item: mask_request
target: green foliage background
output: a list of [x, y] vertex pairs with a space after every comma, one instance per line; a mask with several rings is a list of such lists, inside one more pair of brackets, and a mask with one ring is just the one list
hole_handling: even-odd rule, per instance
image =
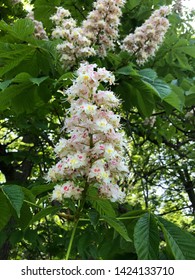
[[[129, 149], [126, 153], [131, 177], [122, 187], [128, 191], [127, 202], [123, 205], [98, 198], [97, 194], [93, 189], [87, 193], [87, 202], [82, 216], [79, 221], [71, 252], [71, 259], [195, 259], [195, 229], [194, 220], [195, 206], [194, 153], [195, 125], [195, 44], [194, 31], [189, 22], [194, 16], [193, 12], [184, 19], [179, 13], [172, 13], [169, 17], [171, 26], [162, 45], [154, 58], [142, 67], [137, 66], [133, 57], [118, 50], [111, 52], [103, 59], [94, 56], [88, 60], [113, 72], [118, 80], [112, 90], [121, 98], [123, 103], [119, 111], [122, 116], [122, 123], [129, 142]], [[50, 40], [40, 40], [34, 37], [34, 24], [26, 16], [24, 6], [20, 3], [13, 6], [11, 0], [7, 0], [0, 4], [0, 172], [0, 259], [61, 259], [65, 258], [73, 226], [73, 218], [77, 207], [70, 199], [63, 205], [52, 203], [48, 197], [54, 185], [45, 182], [44, 177], [49, 167], [55, 163], [53, 148], [62, 135], [61, 130], [68, 105], [65, 101], [61, 91], [70, 85], [78, 65], [69, 69], [62, 69], [59, 60], [59, 55], [56, 51], [57, 40], [51, 40], [52, 23], [49, 17], [54, 14], [56, 5], [70, 10], [73, 17], [80, 23], [92, 8], [93, 0], [69, 0], [35, 0], [30, 3], [34, 5], [35, 19], [42, 21]], [[128, 0], [124, 8], [120, 33], [121, 38], [139, 26], [150, 16], [152, 11], [163, 5], [168, 5], [175, 1], [155, 0], [142, 1], [138, 0]]]

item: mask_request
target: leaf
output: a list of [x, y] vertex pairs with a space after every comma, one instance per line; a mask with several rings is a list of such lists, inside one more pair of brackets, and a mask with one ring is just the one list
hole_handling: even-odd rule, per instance
[[31, 190], [28, 189], [24, 187], [22, 187], [22, 190], [24, 194], [25, 200], [29, 201], [33, 203], [35, 203], [36, 200], [35, 197], [31, 191]]
[[25, 18], [27, 19], [19, 19], [11, 26], [9, 25], [3, 21], [0, 22], [0, 29], [6, 32], [10, 35], [17, 39], [21, 40], [22, 41], [28, 40], [30, 35], [32, 35], [34, 32], [34, 24], [32, 20]]
[[188, 106], [193, 106], [195, 103], [195, 86], [191, 87], [188, 92], [187, 90], [185, 93], [185, 105]]
[[127, 230], [124, 224], [120, 221], [114, 218], [106, 216], [103, 216], [103, 219], [112, 227], [127, 241], [130, 242], [133, 241], [129, 238]]
[[160, 217], [157, 219], [159, 220], [159, 224], [163, 232], [166, 241], [172, 253], [176, 260], [194, 260], [195, 258], [195, 237], [193, 236], [189, 233], [182, 230], [178, 227], [172, 223]]
[[9, 205], [5, 196], [2, 192], [1, 190], [0, 192], [0, 230], [2, 230], [8, 222], [11, 216], [10, 206]]
[[14, 83], [20, 83], [29, 82], [29, 81], [31, 77], [31, 75], [29, 73], [23, 72], [21, 73], [20, 73], [13, 78], [12, 81]]
[[150, 85], [154, 91], [154, 93], [158, 96], [163, 100], [164, 100], [164, 98], [168, 96], [171, 92], [171, 90], [170, 86], [163, 81], [164, 80], [157, 79], [153, 82], [155, 83], [150, 84]]
[[98, 211], [100, 215], [106, 215], [111, 217], [115, 217], [116, 215], [114, 210], [111, 204], [108, 200], [104, 199], [97, 199], [93, 201], [92, 202], [92, 206]]
[[180, 67], [187, 70], [192, 70], [192, 68], [190, 64], [188, 63], [188, 59], [185, 54], [183, 54], [179, 52], [178, 53], [176, 52], [175, 51], [174, 55], [177, 60]]
[[37, 196], [43, 193], [47, 192], [51, 190], [53, 190], [53, 189], [55, 185], [56, 184], [52, 183], [50, 184], [40, 185], [32, 186], [31, 191], [34, 196]]
[[151, 213], [145, 213], [138, 221], [135, 226], [134, 233], [134, 243], [138, 257], [138, 259], [143, 260], [154, 260], [158, 259], [159, 249], [159, 242], [160, 242], [158, 229], [155, 218]]
[[20, 19], [15, 22], [12, 28], [12, 30], [11, 34], [17, 38], [21, 40], [28, 40], [29, 36], [33, 34], [34, 32], [35, 27], [33, 21], [29, 19], [25, 18], [26, 19]]
[[54, 0], [50, 1], [46, 0], [36, 0], [34, 3], [35, 10], [34, 8], [35, 19], [42, 21], [45, 27], [50, 28], [52, 27], [52, 23], [50, 19], [51, 16], [56, 13], [56, 7], [60, 6], [61, 2], [60, 0]]
[[138, 91], [129, 83], [125, 81], [121, 81], [117, 87], [116, 87], [115, 91], [123, 101], [122, 104], [123, 108], [128, 111], [129, 110], [134, 106], [136, 106], [136, 95]]
[[171, 106], [175, 108], [179, 111], [181, 112], [183, 108], [185, 100], [185, 98], [184, 93], [182, 89], [176, 86], [172, 85], [171, 84], [171, 88], [172, 90], [170, 94], [164, 98], [164, 101], [171, 105]]
[[[50, 94], [49, 90], [44, 83], [44, 81], [48, 78], [46, 77], [37, 78], [33, 78], [27, 73], [19, 73], [13, 80], [14, 84], [7, 87], [4, 91], [0, 92], [0, 110], [5, 110], [8, 108], [6, 107], [11, 107], [15, 111], [17, 115], [24, 113], [30, 113], [34, 111], [38, 107], [42, 107], [46, 102], [47, 104]], [[38, 86], [34, 85], [36, 84], [40, 84]]]
[[158, 77], [157, 74], [153, 69], [149, 68], [144, 68], [146, 69], [143, 69], [139, 71], [139, 75], [140, 75], [145, 78], [146, 82], [147, 80], [153, 82], [158, 78], [156, 77]]
[[[32, 66], [32, 60], [36, 52], [36, 50], [33, 46], [21, 44], [14, 44], [4, 43], [0, 42], [0, 58], [2, 58], [2, 64], [0, 70], [0, 76], [2, 76], [10, 71], [15, 68], [22, 63], [26, 63], [26, 61], [31, 61], [31, 68]], [[25, 71], [20, 70], [20, 72], [24, 72]]]
[[44, 81], [49, 78], [48, 77], [47, 75], [46, 77], [34, 78], [33, 77], [29, 79], [32, 83], [38, 85], [38, 86]]
[[127, 1], [127, 5], [128, 9], [132, 10], [137, 6], [140, 4], [141, 0], [130, 0], [132, 1]]
[[186, 54], [187, 54], [192, 57], [195, 58], [195, 46], [186, 46], [184, 47], [180, 47], [179, 50], [185, 53]]
[[137, 100], [137, 106], [140, 113], [143, 117], [147, 117], [151, 116], [155, 107], [153, 95], [150, 93], [146, 91], [145, 92], [140, 90], [137, 94], [136, 96]]
[[20, 211], [23, 204], [24, 196], [24, 194], [22, 190], [22, 187], [17, 185], [6, 185], [2, 187], [2, 190], [4, 194], [16, 212], [18, 217], [20, 217]]
[[44, 209], [39, 212], [34, 216], [33, 217], [30, 221], [28, 225], [28, 226], [36, 222], [49, 215], [53, 215], [57, 213], [55, 212], [58, 212], [60, 208], [59, 206], [52, 206], [54, 207], [49, 207]]
[[142, 80], [151, 92], [161, 98], [162, 100], [171, 93], [171, 90], [168, 84], [162, 80], [160, 79], [158, 79], [157, 73], [153, 70], [149, 68], [145, 68], [147, 69], [140, 70], [139, 73], [142, 78]]
[[116, 74], [125, 75], [130, 76], [128, 75], [135, 76], [139, 76], [138, 72], [133, 68], [133, 65], [129, 64], [130, 65], [121, 68], [116, 71]]
[[18, 220], [18, 226], [19, 224], [20, 228], [25, 229], [28, 225], [33, 216], [33, 214], [31, 208], [28, 204], [29, 203], [24, 202], [21, 209], [20, 218]]
[[5, 89], [11, 84], [12, 80], [7, 80], [3, 82], [0, 82], [0, 89], [3, 90]]
[[96, 188], [89, 188], [87, 194], [87, 198], [89, 202], [90, 202], [94, 209], [96, 209], [100, 215], [106, 215], [112, 217], [116, 217], [116, 214], [114, 210], [110, 201], [106, 199], [102, 199], [98, 197], [98, 193]]
[[100, 216], [98, 212], [96, 210], [92, 209], [90, 209], [88, 214], [90, 219], [91, 224], [95, 227], [96, 227], [99, 221]]

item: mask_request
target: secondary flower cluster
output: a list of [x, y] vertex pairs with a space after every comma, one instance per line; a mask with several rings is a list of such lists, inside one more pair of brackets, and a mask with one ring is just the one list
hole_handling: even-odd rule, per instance
[[[55, 151], [56, 155], [60, 158], [59, 162], [48, 171], [48, 180], [58, 183], [53, 192], [52, 199], [62, 200], [64, 198], [71, 197], [78, 200], [82, 194], [83, 188], [78, 186], [76, 182], [85, 180], [89, 187], [93, 186], [97, 188], [100, 196], [106, 197], [112, 201], [122, 201], [125, 196], [117, 183], [121, 181], [128, 173], [128, 169], [124, 161], [123, 150], [124, 140], [123, 134], [118, 131], [120, 127], [120, 116], [114, 113], [112, 109], [119, 106], [119, 101], [112, 91], [100, 89], [100, 83], [109, 83], [110, 85], [114, 83], [114, 76], [104, 68], [97, 68], [96, 64], [82, 63], [77, 72], [77, 77], [72, 86], [65, 91], [65, 93], [70, 104], [68, 115], [65, 121], [65, 126], [66, 132], [69, 136], [69, 139], [62, 138], [56, 146]], [[66, 182], [61, 184], [58, 182]]]
[[182, 14], [183, 9], [182, 0], [176, 0], [173, 6], [173, 11], [177, 13]]
[[108, 49], [114, 49], [116, 41], [118, 37], [118, 28], [120, 24], [120, 18], [122, 14], [121, 9], [125, 5], [126, 0], [97, 0], [97, 2], [94, 2], [94, 10], [90, 12], [86, 19], [83, 23], [83, 27], [84, 31], [94, 44], [98, 44], [99, 47], [98, 54], [102, 56], [105, 56]]
[[170, 8], [167, 6], [163, 6], [158, 10], [154, 11], [150, 18], [146, 20], [142, 26], [136, 28], [134, 33], [130, 33], [124, 40], [121, 48], [126, 51], [130, 53], [135, 55], [137, 59], [136, 61], [139, 65], [143, 65], [149, 58], [153, 56], [163, 41], [165, 35], [170, 25], [168, 20], [166, 17], [170, 12]]
[[95, 55], [95, 50], [89, 45], [91, 45], [91, 41], [87, 38], [82, 28], [78, 27], [77, 28], [76, 22], [71, 16], [69, 11], [61, 7], [57, 7], [57, 12], [53, 17], [52, 15], [51, 20], [56, 24], [56, 28], [54, 29], [52, 33], [52, 37], [55, 38], [62, 39], [63, 43], [57, 45], [57, 50], [60, 52], [61, 56], [60, 60], [64, 63], [62, 64], [74, 65], [78, 58], [82, 57], [82, 59], [83, 59], [92, 55]]
[[[61, 61], [66, 65], [74, 65], [78, 58], [83, 59], [87, 57], [92, 56], [97, 54], [101, 56], [105, 56], [108, 49], [113, 49], [116, 41], [118, 37], [118, 27], [120, 23], [121, 9], [125, 2], [125, 0], [97, 0], [94, 4], [94, 10], [89, 13], [86, 20], [82, 23], [81, 27], [77, 27], [77, 23], [71, 16], [70, 12], [62, 7], [58, 7], [56, 14], [51, 17], [51, 19], [55, 24], [56, 26], [52, 33], [52, 37], [62, 39], [64, 43], [58, 44], [57, 49], [61, 55]], [[95, 45], [99, 46], [97, 50], [94, 49]]]
[[33, 21], [35, 27], [34, 34], [36, 38], [41, 39], [46, 39], [47, 41], [48, 37], [45, 30], [44, 29], [42, 22], [38, 21], [34, 19], [34, 14], [32, 10], [31, 13], [30, 11], [27, 15], [27, 19], [28, 18]]

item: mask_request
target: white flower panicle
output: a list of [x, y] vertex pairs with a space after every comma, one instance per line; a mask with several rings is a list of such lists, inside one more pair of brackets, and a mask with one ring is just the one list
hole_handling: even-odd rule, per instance
[[118, 28], [120, 24], [120, 18], [122, 14], [121, 9], [124, 5], [126, 1], [122, 0], [97, 0], [94, 4], [94, 9], [88, 15], [86, 20], [84, 21], [82, 26], [85, 34], [91, 40], [93, 44], [97, 44], [99, 47], [98, 54], [102, 56], [106, 55], [107, 50], [114, 49], [115, 43], [118, 37]]
[[91, 42], [86, 36], [82, 28], [78, 27], [76, 22], [71, 16], [70, 12], [62, 7], [58, 7], [57, 10], [56, 14], [51, 17], [51, 19], [56, 25], [55, 29], [53, 30], [52, 35], [53, 38], [59, 38], [63, 40], [62, 44], [57, 45], [57, 49], [61, 55], [61, 59], [60, 59], [63, 64], [67, 66], [67, 65], [71, 66], [74, 65], [77, 60], [77, 59], [81, 58], [83, 59], [92, 55], [95, 55], [95, 50], [91, 46]]
[[182, 14], [183, 8], [182, 2], [184, 1], [181, 0], [176, 0], [173, 6], [173, 11], [177, 13]]
[[[58, 7], [56, 14], [51, 17], [51, 19], [55, 24], [56, 26], [52, 33], [52, 38], [59, 38], [63, 40], [63, 42], [57, 46], [57, 50], [61, 53], [61, 60], [65, 66], [69, 65], [70, 66], [74, 65], [77, 60], [86, 58], [97, 54], [105, 57], [107, 50], [114, 49], [115, 44], [118, 37], [118, 28], [120, 23], [121, 9], [124, 5], [126, 1], [124, 0], [97, 0], [94, 4], [94, 10], [89, 13], [86, 20], [82, 23], [81, 27], [78, 27], [76, 22], [71, 16], [70, 12], [62, 7]], [[95, 46], [98, 46], [98, 49], [96, 51], [95, 50]]]
[[30, 11], [27, 15], [27, 19], [28, 18], [33, 21], [35, 28], [34, 33], [35, 37], [39, 39], [43, 39], [47, 40], [48, 38], [48, 37], [45, 30], [44, 29], [42, 22], [38, 21], [34, 19], [34, 14], [32, 10], [31, 13]]
[[159, 10], [155, 10], [148, 20], [146, 20], [142, 26], [136, 28], [134, 33], [131, 33], [127, 36], [125, 38], [121, 47], [124, 50], [130, 53], [135, 55], [137, 59], [136, 61], [138, 65], [142, 65], [147, 62], [150, 57], [154, 56], [155, 53], [164, 40], [164, 37], [170, 25], [170, 24], [166, 16], [171, 12], [170, 7], [166, 6], [162, 6]]
[[[97, 68], [96, 64], [82, 63], [77, 72], [77, 77], [74, 81], [72, 86], [65, 91], [67, 99], [70, 103], [70, 107], [65, 122], [65, 129], [69, 136], [69, 139], [61, 138], [55, 148], [55, 152], [60, 161], [50, 169], [47, 176], [49, 180], [57, 183], [52, 195], [52, 199], [62, 200], [66, 197], [71, 197], [78, 200], [81, 197], [83, 189], [78, 186], [74, 183], [85, 179], [89, 186], [97, 186], [99, 195], [107, 198], [113, 201], [122, 201], [125, 197], [125, 193], [121, 191], [120, 187], [117, 183], [124, 179], [128, 172], [128, 168], [124, 161], [123, 150], [124, 143], [123, 138], [123, 134], [118, 131], [120, 127], [120, 116], [115, 114], [112, 109], [119, 106], [120, 102], [112, 91], [104, 90], [98, 90], [101, 82], [113, 84], [115, 79], [112, 73], [103, 68]], [[68, 188], [64, 187], [68, 184]], [[66, 182], [61, 184], [60, 182]]]

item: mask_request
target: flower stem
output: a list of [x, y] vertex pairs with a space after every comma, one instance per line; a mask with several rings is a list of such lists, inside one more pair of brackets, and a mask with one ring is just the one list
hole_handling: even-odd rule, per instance
[[69, 258], [73, 243], [74, 238], [76, 231], [79, 220], [80, 219], [77, 219], [74, 224], [74, 226], [71, 236], [67, 251], [65, 260], [68, 260]]
[[73, 243], [73, 242], [75, 235], [77, 227], [80, 217], [81, 213], [82, 213], [83, 209], [86, 199], [86, 194], [89, 187], [89, 185], [87, 181], [86, 180], [85, 188], [83, 193], [83, 197], [81, 201], [80, 205], [76, 213], [75, 214], [74, 226], [73, 229], [70, 240], [67, 251], [65, 260], [68, 260], [69, 258]]

